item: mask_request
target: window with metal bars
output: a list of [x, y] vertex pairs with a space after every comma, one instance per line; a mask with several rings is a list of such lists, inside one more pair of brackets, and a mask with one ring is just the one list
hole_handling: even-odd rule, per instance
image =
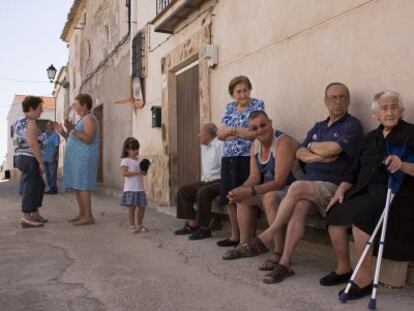
[[156, 3], [156, 13], [157, 15], [163, 11], [173, 0], [157, 0]]
[[142, 79], [145, 77], [145, 42], [144, 33], [143, 31], [139, 31], [133, 39], [132, 48], [133, 57], [132, 60], [132, 76], [134, 77], [138, 77]]

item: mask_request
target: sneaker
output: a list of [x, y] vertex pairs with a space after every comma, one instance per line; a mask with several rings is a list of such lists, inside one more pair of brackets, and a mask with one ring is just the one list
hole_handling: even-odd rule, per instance
[[189, 236], [189, 239], [192, 240], [199, 240], [211, 237], [211, 232], [209, 229], [202, 227], [200, 227], [200, 228]]
[[352, 275], [353, 271], [351, 270], [350, 272], [343, 274], [338, 275], [337, 273], [333, 271], [324, 277], [323, 276], [320, 280], [320, 285], [325, 286], [332, 286], [348, 282]]
[[193, 227], [189, 225], [185, 225], [184, 227], [174, 231], [174, 234], [177, 235], [185, 235], [190, 234], [194, 232], [199, 228], [197, 227]]
[[21, 219], [21, 227], [24, 228], [31, 228], [40, 227], [44, 226], [44, 223], [42, 223], [35, 221], [27, 219], [23, 217]]
[[142, 233], [149, 232], [148, 228], [147, 228], [143, 225], [139, 225], [137, 230], [140, 230], [138, 231]]
[[[361, 288], [356, 284], [352, 284], [350, 289], [346, 297], [347, 300], [354, 300], [358, 299], [371, 295], [373, 285], [372, 283], [368, 285], [362, 288]], [[345, 288], [338, 292], [338, 296], [341, 297], [345, 290]]]
[[43, 217], [39, 215], [38, 217], [34, 217], [32, 216], [33, 218], [36, 222], [45, 223], [49, 221], [48, 219]]

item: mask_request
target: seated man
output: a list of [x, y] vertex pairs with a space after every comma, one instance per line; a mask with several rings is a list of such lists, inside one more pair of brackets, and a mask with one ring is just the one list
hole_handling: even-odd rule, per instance
[[[338, 261], [336, 270], [321, 279], [320, 284], [326, 286], [335, 285], [347, 282], [351, 276], [352, 272], [349, 249], [348, 229], [352, 227], [357, 253], [360, 256], [384, 209], [387, 193], [388, 174], [399, 171], [405, 174], [403, 181], [390, 207], [384, 247], [384, 258], [401, 261], [414, 261], [414, 211], [412, 203], [414, 199], [414, 164], [408, 162], [413, 162], [414, 144], [414, 125], [406, 122], [401, 119], [403, 111], [402, 99], [399, 93], [391, 91], [384, 91], [375, 95], [372, 107], [372, 112], [380, 123], [379, 127], [366, 135], [359, 155], [354, 162], [337, 190], [328, 207], [332, 207], [327, 216], [327, 222], [331, 239]], [[348, 293], [348, 299], [357, 299], [371, 294], [372, 286], [372, 257], [373, 251], [371, 247]], [[400, 149], [396, 154], [392, 149]], [[404, 150], [404, 155], [399, 154]]]
[[[240, 233], [240, 243], [238, 247], [225, 253], [223, 259], [227, 260], [250, 256], [249, 249], [245, 247], [247, 241], [255, 235], [256, 207], [263, 205], [266, 215], [268, 223], [271, 224], [275, 217], [280, 200], [286, 195], [286, 186], [294, 180], [292, 170], [299, 171], [299, 164], [295, 157], [298, 145], [296, 141], [292, 138], [279, 131], [275, 131], [272, 125], [272, 121], [264, 111], [253, 111], [248, 118], [248, 126], [250, 131], [254, 134], [256, 138], [250, 149], [250, 173], [248, 179], [239, 187], [231, 190], [228, 196], [230, 202], [237, 203], [237, 217]], [[275, 235], [275, 244], [278, 248], [283, 244], [283, 238], [282, 233]], [[281, 252], [280, 248], [274, 251]]]
[[[220, 181], [221, 161], [223, 153], [223, 149], [224, 145], [222, 141], [218, 140], [216, 136], [217, 128], [214, 123], [208, 123], [203, 126], [198, 135], [202, 146], [201, 153], [201, 160], [202, 172], [201, 181], [186, 185], [180, 188], [177, 194], [177, 218], [185, 219], [184, 227], [175, 231], [175, 235], [180, 235], [191, 234], [188, 239], [193, 240], [203, 239], [211, 236], [210, 224], [211, 214], [211, 205], [214, 198], [219, 195], [220, 187]], [[197, 203], [197, 213], [194, 209], [194, 203]]]
[[348, 113], [348, 109], [350, 102], [350, 96], [348, 88], [342, 83], [335, 82], [328, 85], [325, 90], [325, 104], [329, 112], [329, 116], [326, 120], [316, 123], [313, 128], [309, 131], [305, 140], [297, 152], [296, 157], [305, 163], [303, 180], [296, 181], [290, 186], [287, 195], [282, 201], [275, 219], [268, 229], [256, 238], [251, 239], [248, 243], [251, 252], [256, 254], [263, 253], [271, 246], [275, 235], [280, 232], [288, 222], [285, 241], [282, 254], [273, 268], [272, 272], [267, 275], [263, 281], [267, 283], [277, 283], [294, 273], [291, 267], [291, 260], [295, 247], [304, 234], [306, 217], [312, 206], [316, 206], [324, 218], [326, 214], [326, 207], [334, 194], [344, 174], [352, 162], [357, 153], [363, 134], [360, 122]]

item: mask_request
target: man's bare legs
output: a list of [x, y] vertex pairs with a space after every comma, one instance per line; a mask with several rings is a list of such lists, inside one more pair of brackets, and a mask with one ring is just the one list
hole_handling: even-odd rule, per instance
[[[276, 217], [278, 210], [280, 202], [279, 198], [277, 196], [277, 191], [272, 191], [267, 193], [263, 197], [263, 207], [265, 211], [267, 220], [269, 227], [273, 223]], [[273, 249], [275, 253], [281, 254], [283, 250], [284, 246], [283, 247], [284, 241], [284, 232], [283, 228], [275, 233], [273, 243]], [[277, 260], [280, 258], [276, 258]]]
[[268, 229], [263, 232], [259, 237], [262, 242], [267, 246], [270, 247], [276, 233], [277, 232], [282, 230], [284, 225], [288, 223], [298, 202], [303, 200], [313, 202], [315, 201], [314, 189], [311, 181], [296, 181], [290, 186], [287, 194], [280, 204], [277, 214], [273, 222]]
[[302, 238], [304, 234], [305, 230], [305, 225], [307, 216], [309, 212], [313, 206], [313, 202], [302, 200], [297, 202], [291, 217], [288, 223], [284, 247], [282, 255], [279, 261], [279, 264], [289, 267], [291, 266], [291, 259], [293, 255], [295, 249], [298, 243]]
[[250, 196], [240, 203], [237, 204], [237, 215], [238, 227], [240, 231], [240, 243], [241, 245], [248, 242], [248, 240], [254, 236], [256, 227], [255, 225], [257, 212], [256, 210], [259, 202], [256, 196]]

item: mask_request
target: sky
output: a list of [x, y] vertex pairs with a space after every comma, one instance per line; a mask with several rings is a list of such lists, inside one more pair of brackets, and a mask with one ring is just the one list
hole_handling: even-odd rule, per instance
[[53, 90], [53, 86], [47, 78], [46, 68], [52, 63], [58, 70], [66, 64], [68, 53], [66, 43], [59, 39], [73, 0], [0, 0], [0, 129], [0, 165], [3, 160], [7, 151], [7, 115], [15, 94], [26, 95], [50, 96]]

